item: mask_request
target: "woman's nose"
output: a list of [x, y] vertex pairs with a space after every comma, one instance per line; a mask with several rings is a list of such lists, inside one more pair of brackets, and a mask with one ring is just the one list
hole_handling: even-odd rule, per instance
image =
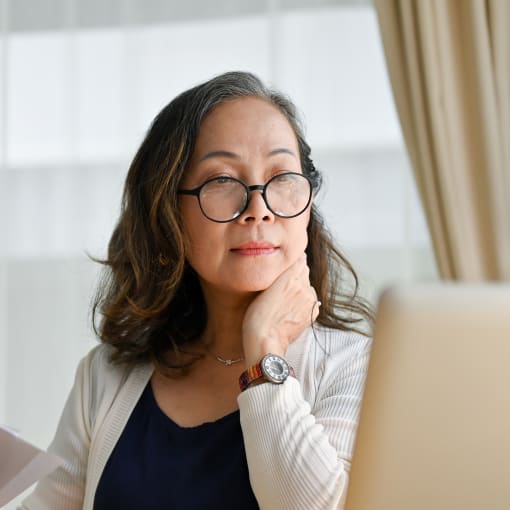
[[238, 219], [239, 222], [244, 223], [250, 223], [258, 221], [272, 222], [275, 218], [274, 214], [268, 207], [265, 201], [261, 190], [253, 190], [250, 194], [248, 204], [246, 210], [242, 213]]

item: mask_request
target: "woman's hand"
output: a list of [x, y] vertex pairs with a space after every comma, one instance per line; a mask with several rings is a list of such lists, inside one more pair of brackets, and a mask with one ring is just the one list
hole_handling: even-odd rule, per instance
[[247, 368], [259, 361], [267, 352], [283, 356], [289, 345], [317, 318], [319, 311], [319, 304], [317, 300], [317, 295], [309, 280], [309, 269], [306, 262], [306, 257], [304, 253], [300, 258], [277, 278], [269, 288], [259, 294], [247, 309], [243, 322], [243, 346]]

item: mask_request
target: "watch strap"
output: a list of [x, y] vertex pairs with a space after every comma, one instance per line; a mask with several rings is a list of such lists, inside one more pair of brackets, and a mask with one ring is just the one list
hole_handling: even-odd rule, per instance
[[239, 383], [241, 391], [243, 391], [254, 381], [264, 377], [264, 375], [262, 371], [261, 362], [256, 363], [258, 364], [253, 365], [243, 372], [239, 378]]

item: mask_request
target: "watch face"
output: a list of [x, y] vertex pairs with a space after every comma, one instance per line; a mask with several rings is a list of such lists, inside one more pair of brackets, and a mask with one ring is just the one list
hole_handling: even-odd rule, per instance
[[289, 366], [287, 362], [282, 358], [280, 356], [269, 354], [262, 361], [262, 370], [264, 374], [267, 379], [274, 383], [282, 383], [286, 380], [289, 375]]

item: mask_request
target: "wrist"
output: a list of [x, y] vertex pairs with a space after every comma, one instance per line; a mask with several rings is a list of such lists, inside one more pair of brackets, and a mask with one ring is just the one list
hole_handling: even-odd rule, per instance
[[259, 335], [261, 334], [254, 336], [248, 335], [244, 336], [243, 340], [244, 358], [246, 363], [246, 367], [250, 367], [261, 360], [267, 353], [276, 354], [279, 356], [285, 356], [286, 348], [282, 343], [281, 338], [275, 338], [269, 335]]
[[246, 369], [260, 362], [264, 356], [270, 353], [275, 354], [279, 356], [284, 357], [286, 350], [282, 348], [281, 344], [277, 343], [269, 342], [264, 342], [244, 348]]

